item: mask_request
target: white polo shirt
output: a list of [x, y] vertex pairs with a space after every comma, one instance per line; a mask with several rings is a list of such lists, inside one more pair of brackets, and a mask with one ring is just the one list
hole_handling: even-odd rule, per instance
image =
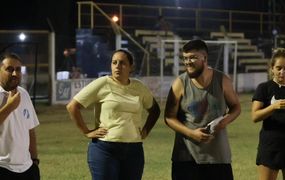
[[[12, 112], [10, 114], [4, 122], [0, 126], [0, 166], [7, 169], [11, 171], [20, 173], [25, 171], [31, 167], [32, 162], [29, 150], [30, 139], [29, 136], [29, 130], [39, 125], [39, 122], [32, 103], [29, 95], [27, 91], [22, 87], [18, 87], [18, 92], [20, 92], [21, 99], [18, 107]], [[0, 108], [6, 103], [7, 99], [7, 93], [0, 85]]]

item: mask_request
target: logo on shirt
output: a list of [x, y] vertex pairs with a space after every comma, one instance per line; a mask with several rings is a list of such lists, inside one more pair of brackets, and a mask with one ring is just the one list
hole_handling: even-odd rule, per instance
[[188, 105], [187, 110], [192, 113], [194, 117], [199, 119], [203, 118], [203, 115], [204, 117], [206, 111], [207, 111], [209, 103], [208, 102], [207, 97], [205, 97], [200, 101], [195, 101], [191, 103]]
[[23, 112], [23, 116], [27, 119], [29, 119], [30, 118], [30, 114], [28, 110], [29, 109], [24, 109]]

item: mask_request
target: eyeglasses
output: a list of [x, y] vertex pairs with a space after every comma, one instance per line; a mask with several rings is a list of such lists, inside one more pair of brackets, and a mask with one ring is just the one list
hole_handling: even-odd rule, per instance
[[182, 59], [184, 63], [186, 63], [190, 62], [194, 63], [199, 60], [199, 57], [195, 56], [192, 56], [186, 57], [184, 55]]

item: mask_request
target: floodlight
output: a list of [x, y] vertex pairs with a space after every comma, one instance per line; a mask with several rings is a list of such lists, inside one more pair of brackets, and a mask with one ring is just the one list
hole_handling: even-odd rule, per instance
[[117, 22], [119, 19], [115, 14], [112, 18], [113, 22]]
[[21, 41], [25, 41], [26, 37], [27, 36], [23, 33], [20, 33], [18, 36], [18, 37], [20, 40]]

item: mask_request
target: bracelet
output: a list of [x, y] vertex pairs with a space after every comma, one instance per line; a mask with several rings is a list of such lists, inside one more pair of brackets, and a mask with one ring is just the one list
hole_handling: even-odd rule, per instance
[[34, 163], [38, 165], [39, 165], [40, 161], [38, 158], [34, 158], [32, 159], [33, 163]]

